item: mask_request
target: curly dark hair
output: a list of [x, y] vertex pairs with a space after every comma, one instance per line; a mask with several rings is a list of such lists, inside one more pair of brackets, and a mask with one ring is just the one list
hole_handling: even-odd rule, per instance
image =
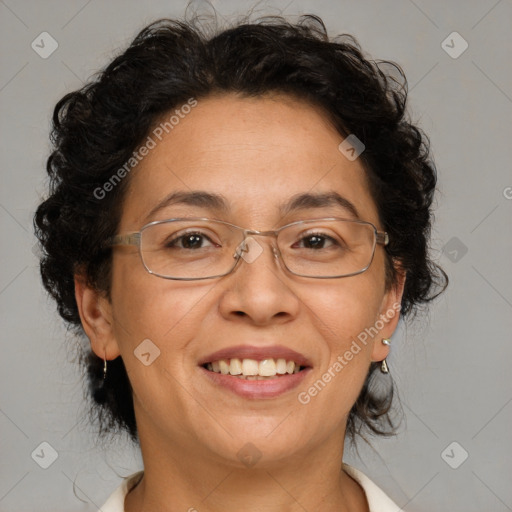
[[[360, 155], [383, 228], [390, 234], [390, 242], [386, 249], [386, 286], [392, 286], [398, 278], [395, 265], [399, 265], [407, 275], [400, 315], [409, 317], [442, 292], [448, 284], [447, 274], [428, 256], [432, 216], [432, 204], [437, 178], [426, 135], [410, 121], [406, 112], [407, 82], [401, 67], [389, 61], [372, 61], [364, 56], [356, 39], [346, 34], [330, 39], [321, 18], [309, 14], [293, 24], [280, 17], [265, 17], [253, 22], [244, 21], [210, 35], [198, 23], [163, 19], [150, 24], [139, 33], [129, 47], [81, 89], [65, 95], [54, 108], [52, 135], [53, 150], [46, 163], [50, 179], [49, 196], [38, 208], [34, 219], [35, 229], [43, 251], [40, 268], [44, 286], [55, 300], [60, 314], [72, 329], [83, 336], [74, 290], [74, 276], [78, 273], [85, 275], [89, 285], [109, 296], [111, 261], [111, 250], [103, 248], [104, 241], [116, 233], [121, 213], [121, 204], [129, 177], [122, 180], [107, 194], [97, 193], [130, 158], [162, 117], [192, 98], [198, 100], [217, 93], [236, 93], [244, 96], [257, 97], [269, 93], [283, 93], [321, 107], [342, 136], [354, 134], [365, 144], [365, 151]], [[91, 350], [83, 349], [81, 360], [87, 369], [92, 410], [97, 415], [102, 435], [119, 429], [127, 431], [135, 444], [138, 440], [130, 383], [121, 356], [110, 362], [107, 381], [102, 380], [102, 361]], [[383, 393], [376, 384], [379, 364], [372, 363], [362, 390], [349, 415], [346, 432], [352, 440], [366, 428], [373, 434], [392, 434], [396, 426], [390, 416], [394, 385]]]

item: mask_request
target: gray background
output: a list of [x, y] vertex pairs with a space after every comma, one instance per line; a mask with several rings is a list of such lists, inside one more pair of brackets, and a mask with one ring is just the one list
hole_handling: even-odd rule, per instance
[[[512, 510], [511, 453], [512, 390], [510, 377], [512, 312], [511, 233], [512, 194], [511, 151], [512, 121], [512, 4], [510, 0], [454, 1], [439, 0], [343, 1], [288, 0], [258, 3], [255, 14], [276, 14], [281, 10], [292, 17], [307, 12], [322, 16], [332, 35], [344, 32], [355, 34], [366, 51], [375, 58], [395, 60], [403, 66], [410, 83], [410, 105], [414, 118], [430, 136], [440, 178], [436, 225], [433, 234], [434, 255], [452, 278], [449, 290], [422, 319], [411, 326], [401, 325], [394, 338], [389, 365], [400, 391], [406, 419], [397, 438], [373, 441], [373, 449], [360, 442], [360, 457], [347, 451], [346, 460], [366, 472], [406, 511], [494, 512]], [[96, 511], [123, 477], [141, 466], [140, 456], [122, 438], [105, 446], [98, 442], [85, 416], [81, 379], [74, 359], [75, 345], [40, 286], [32, 229], [32, 213], [45, 190], [45, 160], [49, 152], [48, 131], [52, 107], [64, 93], [77, 88], [102, 66], [148, 22], [159, 17], [183, 16], [185, 1], [154, 2], [81, 0], [28, 1], [0, 0], [1, 75], [0, 79], [1, 159], [0, 219], [2, 246], [0, 272], [0, 307], [2, 316], [0, 422], [0, 511]], [[45, 30], [59, 43], [56, 51], [44, 60], [30, 45]], [[254, 2], [214, 1], [220, 17], [245, 12]], [[460, 52], [462, 41], [452, 36], [442, 47], [442, 42], [456, 30], [470, 46], [455, 59], [445, 51]], [[48, 442], [59, 457], [45, 470], [39, 464], [51, 462], [51, 448], [39, 445]]]

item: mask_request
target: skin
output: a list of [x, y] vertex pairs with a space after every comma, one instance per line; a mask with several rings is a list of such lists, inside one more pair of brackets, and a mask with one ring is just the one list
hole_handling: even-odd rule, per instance
[[[145, 474], [139, 485], [127, 495], [125, 505], [127, 512], [188, 510], [229, 512], [233, 510], [291, 512], [309, 510], [366, 512], [368, 507], [362, 488], [341, 469], [346, 420], [363, 384], [371, 361], [382, 361], [390, 349], [380, 339], [392, 337], [399, 315], [393, 316], [382, 329], [306, 406], [297, 401], [297, 394], [308, 389], [346, 351], [357, 336], [401, 300], [404, 277], [389, 290], [385, 290], [384, 248], [378, 245], [370, 268], [358, 276], [326, 280], [295, 277], [282, 269], [270, 250], [272, 239], [259, 238], [264, 252], [252, 263], [242, 262], [233, 274], [218, 279], [189, 282], [162, 279], [149, 274], [141, 264], [136, 246], [114, 248], [111, 301], [85, 285], [82, 276], [76, 276], [76, 295], [83, 326], [96, 355], [109, 360], [122, 355], [131, 383]], [[118, 233], [137, 231], [147, 222], [179, 216], [202, 216], [221, 219], [247, 228], [270, 230], [293, 221], [331, 216], [347, 217], [349, 213], [338, 205], [292, 212], [283, 218], [277, 207], [299, 193], [336, 191], [354, 204], [362, 218], [382, 229], [360, 160], [350, 161], [337, 149], [342, 139], [320, 109], [282, 94], [249, 99], [227, 94], [204, 99], [150, 151], [130, 177]], [[199, 372], [198, 359], [214, 351], [237, 344], [284, 345], [308, 356], [314, 368], [300, 387], [270, 400], [250, 400], [214, 386]], [[169, 193], [175, 191], [203, 190], [224, 196], [230, 211], [221, 212], [190, 205], [171, 205], [148, 219], [148, 212]], [[160, 348], [160, 356], [147, 367], [132, 354], [147, 337]], [[252, 468], [245, 467], [236, 455], [250, 441], [263, 456]]]

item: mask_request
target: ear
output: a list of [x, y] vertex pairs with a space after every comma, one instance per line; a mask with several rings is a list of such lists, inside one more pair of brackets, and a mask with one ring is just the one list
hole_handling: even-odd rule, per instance
[[406, 273], [401, 267], [395, 267], [397, 275], [396, 280], [385, 294], [382, 301], [378, 319], [376, 320], [376, 324], [379, 328], [379, 333], [375, 336], [372, 354], [372, 361], [381, 361], [389, 355], [389, 347], [380, 341], [385, 338], [390, 338], [396, 329], [400, 318], [400, 311], [402, 298], [405, 285]]
[[114, 334], [112, 308], [110, 301], [103, 294], [89, 285], [84, 277], [80, 275], [75, 275], [74, 279], [75, 287], [75, 296], [82, 325], [85, 332], [91, 343], [91, 348], [96, 355], [102, 359], [104, 358], [108, 360], [114, 359], [121, 354]]

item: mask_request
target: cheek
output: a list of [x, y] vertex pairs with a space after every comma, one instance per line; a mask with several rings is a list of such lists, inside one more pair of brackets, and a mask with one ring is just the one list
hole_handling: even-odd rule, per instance
[[148, 273], [142, 274], [133, 271], [125, 274], [122, 268], [114, 278], [112, 292], [112, 300], [115, 323], [115, 334], [124, 363], [132, 386], [135, 402], [152, 416], [161, 416], [161, 421], [171, 424], [176, 421], [176, 414], [185, 415], [189, 398], [181, 384], [189, 380], [191, 371], [190, 342], [196, 337], [201, 328], [201, 319], [205, 316], [204, 305], [214, 284], [210, 282], [198, 285], [189, 283], [185, 284], [166, 280], [153, 276]]
[[327, 283], [320, 283], [316, 289], [310, 286], [308, 291], [306, 304], [311, 308], [312, 316], [317, 328], [329, 342], [329, 346], [343, 348], [349, 340], [357, 338], [359, 334], [369, 327], [375, 324], [378, 316], [383, 296], [383, 279], [377, 279], [375, 275], [369, 272]]
[[322, 392], [323, 398], [319, 402], [333, 400], [340, 405], [341, 410], [348, 411], [357, 397], [366, 377], [371, 360], [373, 343], [378, 339], [378, 335], [372, 329], [378, 321], [383, 287], [379, 278], [369, 272], [331, 284], [319, 286], [317, 290], [309, 289], [307, 303], [311, 311], [310, 318], [322, 343], [318, 348], [321, 358], [321, 367], [318, 371], [320, 380], [315, 390], [309, 389], [313, 394]]
[[158, 356], [156, 360], [162, 368], [167, 368], [171, 371], [183, 371], [183, 360], [186, 359], [188, 342], [192, 339], [201, 327], [202, 304], [215, 284], [211, 282], [193, 283], [184, 283], [162, 279], [147, 273], [141, 265], [142, 271], [132, 266], [120, 264], [113, 274], [112, 299], [116, 338], [127, 369], [139, 370], [139, 362], [134, 356], [146, 345], [151, 348], [153, 343], [157, 348], [152, 348]]

